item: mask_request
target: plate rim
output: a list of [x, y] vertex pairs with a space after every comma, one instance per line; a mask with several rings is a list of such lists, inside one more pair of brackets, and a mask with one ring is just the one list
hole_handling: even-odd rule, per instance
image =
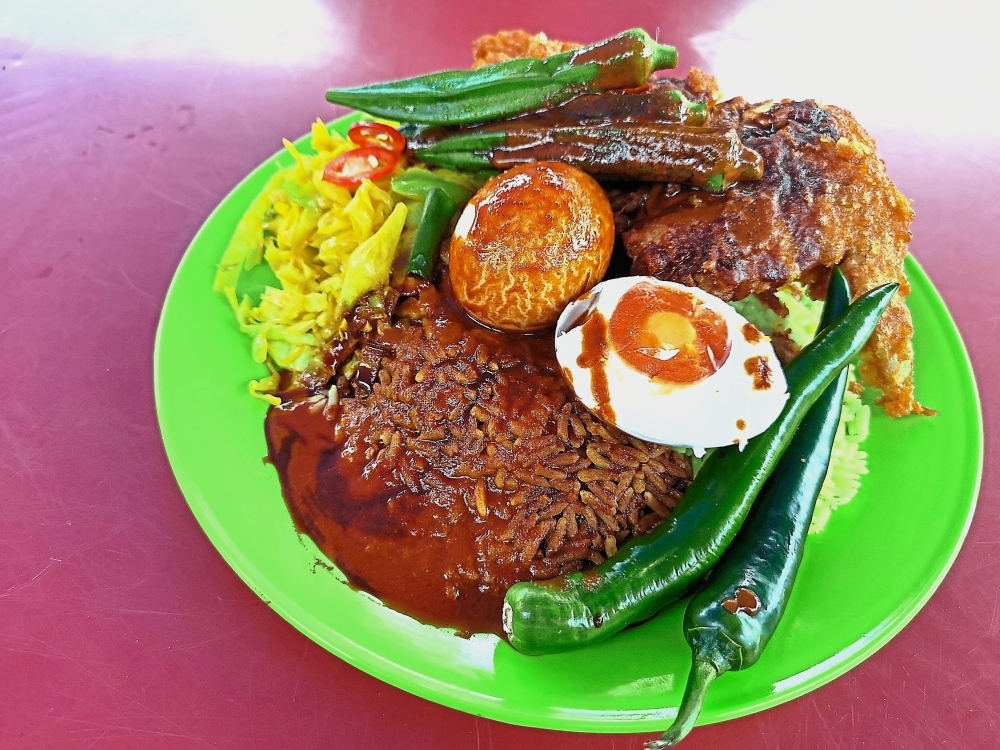
[[[175, 468], [177, 453], [164, 427], [163, 385], [159, 363], [169, 304], [193, 249], [231, 198], [262, 171], [273, 167], [286, 151], [282, 148], [256, 166], [217, 203], [198, 229], [179, 260], [165, 293], [155, 334], [152, 359], [154, 400], [159, 431], [172, 473], [186, 503], [215, 550], [248, 587], [274, 611], [313, 642], [365, 673], [407, 692], [463, 712], [523, 726], [564, 731], [586, 731], [602, 733], [652, 732], [663, 728], [667, 722], [662, 716], [639, 716], [650, 712], [638, 710], [576, 711], [564, 717], [530, 712], [501, 700], [484, 703], [475, 701], [478, 694], [406, 667], [332, 629], [321, 634], [312, 624], [313, 616], [305, 612], [293, 598], [268, 594], [254, 580], [266, 577], [225, 532], [192, 479], [182, 477]], [[972, 362], [960, 330], [941, 295], [917, 260], [908, 252], [906, 259], [907, 272], [916, 271], [928, 293], [927, 304], [946, 322], [962, 356], [962, 372], [968, 375], [975, 415], [976, 464], [971, 500], [959, 535], [942, 567], [901, 615], [870, 638], [863, 637], [845, 649], [810, 668], [815, 673], [783, 691], [757, 699], [750, 711], [744, 706], [720, 711], [708, 721], [698, 721], [699, 726], [749, 715], [788, 702], [834, 680], [872, 656], [900, 632], [921, 611], [943, 582], [963, 547], [978, 505], [985, 455], [984, 425], [981, 396]], [[328, 128], [342, 128], [365, 116], [355, 111], [326, 123]], [[293, 142], [298, 148], [310, 138], [307, 133]]]

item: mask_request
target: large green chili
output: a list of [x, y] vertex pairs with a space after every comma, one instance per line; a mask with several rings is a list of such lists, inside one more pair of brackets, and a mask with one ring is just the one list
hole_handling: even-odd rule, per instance
[[[659, 739], [646, 744], [651, 750], [675, 746], [694, 727], [710, 684], [725, 671], [744, 669], [756, 663], [784, 612], [802, 557], [803, 548], [817, 498], [826, 476], [840, 417], [848, 375], [846, 366], [837, 379], [826, 389], [808, 413], [735, 540], [687, 606], [684, 621], [684, 634], [693, 652], [692, 666], [684, 696], [674, 723]], [[844, 275], [836, 268], [830, 283], [821, 326], [829, 325], [850, 304], [850, 294]]]
[[808, 410], [867, 341], [881, 315], [898, 288], [898, 284], [887, 284], [867, 293], [850, 306], [842, 317], [818, 335], [785, 370], [790, 396], [780, 416], [768, 430], [750, 441], [743, 451], [732, 445], [712, 453], [670, 516], [650, 534], [633, 540], [596, 569], [541, 582], [516, 584], [507, 591], [503, 612], [503, 627], [513, 647], [527, 654], [543, 654], [569, 650], [605, 639], [630, 624], [647, 619], [669, 603], [681, 597], [714, 566], [737, 533], [762, 486], [778, 462]]

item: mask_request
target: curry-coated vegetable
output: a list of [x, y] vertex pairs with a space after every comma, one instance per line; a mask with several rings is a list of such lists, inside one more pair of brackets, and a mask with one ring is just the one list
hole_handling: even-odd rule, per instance
[[452, 199], [446, 191], [437, 187], [432, 187], [426, 197], [422, 214], [414, 239], [408, 264], [407, 273], [419, 276], [431, 280], [439, 246], [452, 218], [459, 208], [459, 203]]
[[639, 87], [644, 84], [654, 71], [675, 67], [677, 58], [676, 48], [656, 43], [643, 29], [632, 29], [597, 43], [542, 59], [520, 58], [472, 70], [455, 70], [347, 89], [330, 89], [326, 95], [328, 101], [400, 121], [443, 125], [482, 122], [561, 102], [582, 93], [611, 89]]
[[526, 654], [558, 653], [603, 640], [628, 625], [649, 618], [667, 604], [681, 597], [715, 565], [738, 531], [764, 483], [773, 470], [806, 413], [869, 338], [877, 322], [899, 287], [894, 283], [878, 287], [861, 297], [832, 325], [819, 334], [784, 370], [790, 396], [779, 418], [765, 432], [751, 440], [742, 452], [735, 445], [716, 450], [707, 460], [669, 517], [649, 534], [632, 540], [604, 563], [590, 571], [563, 576], [547, 581], [515, 584], [506, 593], [502, 624], [512, 646]]
[[512, 133], [541, 128], [605, 125], [623, 126], [631, 124], [675, 124], [699, 127], [707, 125], [708, 107], [706, 102], [688, 99], [682, 91], [663, 81], [659, 81], [637, 88], [608, 90], [577, 96], [557, 106], [524, 113], [512, 118], [472, 125], [438, 126], [409, 123], [400, 126], [400, 130], [413, 150], [426, 148], [452, 136], [488, 132]]
[[458, 169], [506, 168], [535, 161], [559, 161], [581, 169], [600, 179], [686, 183], [718, 193], [737, 181], [761, 179], [764, 163], [760, 154], [743, 144], [735, 130], [668, 123], [612, 124], [523, 128], [513, 123], [507, 132], [493, 130], [452, 136], [413, 151], [417, 159], [429, 164]]
[[[802, 553], [817, 498], [825, 479], [841, 414], [848, 374], [846, 366], [837, 379], [826, 389], [807, 414], [735, 540], [686, 607], [683, 631], [693, 653], [692, 666], [684, 696], [675, 721], [660, 738], [646, 744], [650, 750], [673, 747], [691, 731], [698, 717], [709, 686], [721, 674], [746, 668], [756, 663], [784, 612], [802, 557]], [[826, 326], [843, 313], [851, 299], [846, 280], [838, 267], [831, 278], [820, 327]]]

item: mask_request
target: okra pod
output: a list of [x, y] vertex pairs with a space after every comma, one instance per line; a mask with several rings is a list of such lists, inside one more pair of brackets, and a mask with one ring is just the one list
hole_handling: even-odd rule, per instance
[[681, 183], [720, 192], [738, 180], [757, 180], [763, 175], [763, 161], [761, 155], [743, 144], [735, 130], [670, 124], [639, 124], [572, 127], [532, 128], [519, 130], [475, 132], [446, 138], [430, 146], [415, 149], [415, 156], [426, 163], [460, 169], [493, 167], [500, 169], [535, 161], [559, 161], [579, 168], [600, 179], [613, 180], [632, 180]]
[[632, 29], [598, 43], [541, 59], [519, 58], [469, 71], [455, 70], [347, 89], [332, 89], [327, 92], [328, 101], [399, 121], [444, 125], [483, 122], [558, 103], [583, 93], [616, 88], [628, 88], [642, 86], [654, 71], [675, 67], [677, 56], [675, 48], [657, 43], [641, 29]]

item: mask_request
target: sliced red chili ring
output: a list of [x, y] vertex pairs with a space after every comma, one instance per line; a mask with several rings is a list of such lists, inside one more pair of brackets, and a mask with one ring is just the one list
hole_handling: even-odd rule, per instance
[[366, 121], [360, 121], [353, 124], [348, 131], [348, 138], [355, 143], [363, 147], [381, 147], [399, 153], [405, 151], [406, 143], [404, 136], [391, 126], [381, 123]]
[[390, 175], [400, 161], [400, 154], [381, 147], [361, 147], [341, 154], [326, 165], [323, 176], [323, 180], [348, 188], [358, 188], [365, 179], [376, 180], [382, 179]]

